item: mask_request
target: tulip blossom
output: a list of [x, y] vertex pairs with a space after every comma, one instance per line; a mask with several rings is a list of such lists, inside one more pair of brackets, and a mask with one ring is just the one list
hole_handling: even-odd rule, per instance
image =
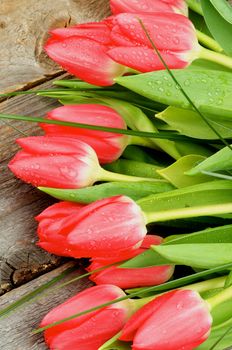
[[[127, 197], [123, 196], [116, 196], [101, 200], [82, 207], [75, 204], [68, 204], [65, 202], [60, 203], [59, 207], [53, 206], [43, 212], [36, 218], [39, 222], [38, 231], [39, 241], [38, 245], [51, 253], [77, 258], [86, 257], [95, 257], [102, 258], [114, 256], [127, 257], [130, 252], [134, 252], [141, 244], [146, 234], [146, 229], [144, 217], [139, 206], [134, 201]], [[69, 212], [65, 211], [70, 208]]]
[[110, 0], [110, 4], [111, 10], [113, 14], [126, 13], [142, 13], [163, 12], [173, 12], [187, 14], [187, 5], [185, 1], [183, 0]]
[[137, 181], [139, 180], [154, 181], [156, 179], [142, 178], [109, 172], [100, 167], [96, 153], [89, 145], [75, 138], [56, 136], [52, 137], [40, 136], [34, 136], [16, 140], [23, 150], [18, 152], [9, 164], [10, 170], [19, 178], [28, 183], [38, 186], [57, 188], [81, 188], [90, 186], [97, 181]]
[[107, 53], [113, 60], [121, 64], [141, 72], [146, 72], [163, 69], [165, 68], [159, 57], [155, 52], [141, 25], [138, 20], [138, 16], [143, 23], [150, 36], [169, 68], [177, 69], [186, 67], [195, 59], [199, 56], [201, 49], [198, 43], [195, 28], [189, 19], [182, 15], [171, 13], [158, 13], [146, 13], [139, 14], [123, 13], [115, 16], [111, 33], [112, 40], [115, 46], [108, 50]]
[[[86, 350], [96, 350], [108, 340], [120, 331], [130, 316], [131, 312], [131, 307], [129, 299], [124, 301], [116, 303], [96, 311], [91, 312], [46, 330], [44, 335], [46, 343], [50, 349], [69, 350], [73, 349]], [[44, 318], [41, 323], [41, 327], [45, 326], [78, 313], [125, 296], [125, 293], [118, 287], [111, 285], [103, 285], [89, 288], [79, 293], [62, 304], [50, 311]]]
[[51, 31], [51, 36], [46, 43], [45, 50], [49, 57], [59, 64], [70, 73], [75, 75], [81, 79], [95, 85], [103, 86], [111, 85], [114, 83], [113, 78], [120, 76], [126, 72], [126, 68], [112, 60], [107, 54], [108, 46], [111, 41], [108, 26], [102, 22], [100, 23], [91, 23], [83, 24], [69, 28], [58, 29]]
[[[130, 137], [126, 135], [87, 129], [51, 124], [46, 124], [44, 123], [40, 125], [48, 136], [63, 136], [74, 137], [90, 145], [95, 151], [101, 164], [110, 163], [118, 159], [126, 147], [129, 143]], [[111, 108], [106, 106], [95, 104], [81, 104], [79, 105], [67, 105], [54, 109], [47, 114], [47, 119], [54, 120], [89, 124], [122, 129], [127, 129], [126, 124], [122, 117], [117, 112]]]
[[210, 312], [210, 308], [206, 301], [203, 300], [197, 292], [190, 290], [174, 290], [161, 295], [144, 306], [133, 315], [122, 330], [121, 340], [129, 341], [133, 341], [133, 350], [178, 350], [182, 349], [187, 350], [191, 350], [196, 348], [208, 338], [211, 329], [212, 319]]
[[[146, 286], [151, 286], [160, 284], [165, 282], [170, 279], [173, 273], [174, 269], [173, 265], [165, 265], [161, 266], [155, 266], [143, 268], [122, 268], [115, 266], [111, 266], [99, 272], [92, 274], [89, 278], [97, 284], [103, 284], [112, 283], [117, 286], [121, 288], [130, 288]], [[162, 243], [162, 238], [158, 236], [152, 235], [147, 235], [144, 239], [140, 248], [132, 253], [128, 254], [127, 259], [131, 258], [142, 253], [151, 247], [149, 245], [158, 245]], [[88, 267], [88, 271], [92, 271], [97, 269], [119, 261], [125, 260], [125, 257], [120, 259], [115, 259], [113, 256], [112, 259], [100, 259], [96, 258], [92, 259], [92, 264]]]

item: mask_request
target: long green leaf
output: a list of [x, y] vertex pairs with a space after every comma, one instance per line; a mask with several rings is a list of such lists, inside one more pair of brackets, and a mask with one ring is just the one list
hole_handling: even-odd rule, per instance
[[203, 183], [171, 191], [165, 193], [148, 196], [137, 201], [147, 218], [147, 223], [155, 222], [159, 222], [176, 219], [212, 215], [217, 215], [226, 214], [232, 212], [232, 181], [222, 180], [214, 181]]
[[153, 193], [153, 194], [172, 190], [174, 188], [171, 184], [163, 182], [141, 182], [137, 183], [127, 182], [111, 182], [80, 189], [60, 189], [43, 187], [39, 187], [40, 190], [58, 199], [87, 204], [95, 201], [101, 199], [116, 195], [125, 195], [130, 197], [135, 200], [137, 200]]
[[[225, 4], [227, 2], [223, 0], [216, 1], [206, 0], [201, 0], [201, 4], [205, 20], [208, 27], [213, 36], [216, 40], [223, 48], [228, 55], [232, 55], [232, 44], [231, 40], [232, 30], [232, 25], [230, 22], [232, 14], [232, 6], [229, 5], [229, 3]], [[227, 9], [225, 8], [227, 5]]]
[[[128, 135], [145, 137], [159, 139], [168, 139], [188, 141], [190, 139], [181, 135], [175, 133], [165, 132], [153, 133], [155, 132], [146, 132], [129, 130], [123, 129], [106, 127], [81, 123], [69, 122], [60, 121], [56, 120], [51, 120], [43, 118], [27, 116], [7, 114], [0, 113], [0, 119], [18, 120], [30, 122], [41, 123], [68, 126], [76, 127], [86, 129], [95, 130], [99, 130], [107, 132], [111, 132], [117, 134], [123, 134]], [[193, 139], [192, 138], [190, 142], [198, 142]]]
[[[199, 108], [201, 112], [224, 116], [231, 116], [232, 108], [232, 74], [215, 70], [199, 69], [189, 70], [191, 69], [183, 69], [181, 70], [172, 70], [177, 80], [184, 88], [186, 92], [191, 98], [195, 105]], [[119, 84], [153, 100], [161, 102], [165, 104], [185, 109], [192, 109], [192, 106], [166, 71], [159, 71], [131, 76], [120, 77], [116, 79]]]
[[197, 268], [203, 268], [207, 269], [215, 267], [232, 262], [232, 243], [201, 243], [199, 244], [186, 244], [168, 245], [152, 246], [153, 250], [165, 258], [171, 261], [177, 265], [185, 265]]

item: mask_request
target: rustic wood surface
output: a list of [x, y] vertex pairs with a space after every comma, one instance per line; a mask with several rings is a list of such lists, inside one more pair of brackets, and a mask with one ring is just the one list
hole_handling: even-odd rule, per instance
[[[0, 319], [0, 349], [5, 350], [45, 350], [47, 348], [43, 340], [43, 334], [32, 335], [32, 330], [38, 327], [41, 320], [49, 310], [87, 287], [91, 286], [91, 283], [86, 279], [74, 282], [56, 291], [54, 288], [67, 281], [78, 276], [83, 273], [83, 270], [77, 267], [76, 271], [68, 275], [59, 282], [46, 290], [46, 294], [42, 294], [36, 299], [24, 305], [6, 317]], [[19, 298], [24, 296], [55, 277], [65, 270], [75, 265], [71, 262], [70, 262], [26, 284], [6, 294], [0, 298], [0, 310], [7, 306]]]
[[0, 0], [0, 93], [4, 91], [12, 91], [31, 86], [58, 72], [60, 68], [47, 58], [43, 50], [44, 43], [48, 37], [48, 32], [50, 28], [62, 27], [95, 20], [99, 20], [109, 13], [109, 0], [41, 0], [37, 1], [33, 0]]
[[[38, 135], [40, 131], [36, 124], [31, 123], [0, 120], [0, 296], [0, 310], [31, 291], [49, 281], [69, 266], [73, 266], [73, 262], [65, 263], [65, 260], [47, 253], [36, 246], [36, 223], [33, 217], [55, 201], [53, 199], [15, 178], [6, 166], [19, 147], [14, 142], [16, 138], [28, 135]], [[67, 26], [77, 23], [99, 20], [109, 13], [109, 0], [42, 0], [38, 1], [32, 0], [0, 0], [0, 93], [25, 89], [35, 86], [35, 89], [43, 89], [51, 87], [51, 79], [61, 74], [61, 70], [48, 59], [43, 51], [43, 44], [48, 36], [47, 32], [50, 28]], [[25, 306], [4, 318], [0, 318], [0, 349], [7, 350], [43, 350], [47, 348], [44, 343], [42, 335], [35, 336], [31, 334], [32, 329], [38, 326], [41, 319], [50, 309], [81, 290], [91, 285], [87, 279], [76, 282], [61, 289], [57, 293], [53, 292]], [[60, 104], [54, 100], [33, 95], [26, 95], [9, 98], [0, 103], [0, 113], [18, 114], [36, 116], [43, 116], [49, 110]], [[84, 271], [78, 268], [71, 276], [77, 276]]]

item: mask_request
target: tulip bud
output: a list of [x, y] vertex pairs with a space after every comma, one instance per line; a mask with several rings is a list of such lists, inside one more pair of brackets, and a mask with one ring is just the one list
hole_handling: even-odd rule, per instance
[[[64, 256], [79, 257], [95, 257], [102, 258], [114, 256], [128, 256], [129, 252], [134, 252], [141, 244], [146, 234], [146, 229], [144, 217], [139, 207], [134, 201], [127, 197], [123, 196], [118, 196], [100, 200], [82, 207], [80, 205], [61, 203], [57, 212], [57, 207], [52, 206], [36, 218], [39, 222], [38, 233], [40, 240], [38, 244], [41, 247], [50, 252]], [[70, 205], [71, 207], [70, 214], [63, 214]], [[62, 236], [62, 245], [58, 242]]]
[[141, 13], [164, 12], [173, 12], [187, 14], [187, 6], [185, 0], [110, 0], [110, 4], [111, 10], [114, 15], [121, 13], [135, 13], [139, 14]]
[[[119, 332], [127, 321], [131, 314], [131, 307], [129, 299], [112, 305], [111, 305], [96, 311], [94, 311], [65, 322], [61, 324], [48, 329], [45, 332], [45, 340], [50, 349], [69, 350], [73, 349], [86, 350], [96, 350], [108, 340]], [[125, 296], [125, 293], [118, 287], [111, 285], [102, 285], [89, 288], [79, 293], [62, 304], [50, 311], [43, 319], [40, 326], [42, 327], [73, 315], [73, 314], [82, 312], [89, 309]]]
[[92, 148], [87, 144], [73, 138], [59, 137], [32, 136], [26, 138], [18, 139], [17, 142], [23, 149], [23, 151], [18, 152], [9, 164], [10, 170], [18, 177], [24, 181], [32, 184], [35, 186], [39, 186], [65, 188], [82, 188], [93, 184], [98, 176], [97, 171], [100, 167], [97, 156]]
[[199, 56], [201, 48], [198, 43], [195, 28], [189, 19], [182, 15], [171, 13], [157, 13], [150, 14], [138, 14], [123, 13], [115, 16], [114, 25], [111, 31], [111, 36], [115, 46], [106, 52], [112, 59], [121, 64], [137, 70], [141, 72], [148, 72], [154, 70], [159, 70], [165, 68], [159, 57], [155, 52], [142, 27], [137, 18], [141, 19], [152, 40], [156, 46], [169, 68], [183, 68], [189, 65], [195, 59]]
[[[44, 123], [40, 125], [48, 136], [62, 136], [75, 137], [91, 146], [95, 151], [101, 164], [110, 163], [118, 159], [123, 152], [129, 142], [129, 138], [127, 135], [117, 134], [113, 133], [67, 126], [47, 124]], [[95, 104], [82, 104], [80, 105], [67, 105], [54, 109], [47, 114], [47, 119], [52, 120], [64, 121], [82, 123], [122, 129], [127, 129], [126, 124], [122, 117], [113, 109], [106, 106]]]
[[82, 24], [74, 27], [62, 29], [57, 29], [51, 32], [52, 36], [48, 40], [45, 46], [45, 50], [49, 57], [59, 64], [70, 73], [89, 83], [101, 86], [111, 85], [114, 83], [113, 78], [120, 76], [126, 72], [126, 68], [115, 62], [107, 55], [108, 43], [110, 41], [109, 30], [106, 24], [102, 23], [90, 23], [84, 25]]
[[[112, 283], [123, 289], [147, 286], [151, 286], [160, 284], [165, 282], [170, 279], [172, 275], [174, 270], [174, 266], [170, 265], [164, 265], [162, 266], [155, 266], [143, 268], [121, 268], [117, 266], [112, 266], [105, 269], [99, 272], [93, 274], [89, 277], [94, 283], [99, 284]], [[151, 245], [158, 245], [162, 243], [162, 238], [158, 236], [152, 235], [147, 235], [144, 239], [140, 248], [133, 252], [128, 254], [127, 259], [129, 259], [142, 253], [149, 249]], [[92, 264], [88, 267], [88, 271], [92, 271], [102, 267], [106, 266], [115, 262], [119, 262], [125, 260], [125, 256], [124, 257], [116, 259], [114, 257], [106, 259], [100, 259], [96, 258], [92, 259]]]
[[212, 319], [208, 305], [200, 296], [197, 292], [190, 290], [175, 290], [166, 293], [156, 298], [137, 311], [130, 319], [122, 330], [121, 340], [129, 341], [133, 340], [133, 350], [167, 350], [182, 349], [191, 350], [197, 348], [200, 344], [206, 340], [209, 335], [212, 322]]

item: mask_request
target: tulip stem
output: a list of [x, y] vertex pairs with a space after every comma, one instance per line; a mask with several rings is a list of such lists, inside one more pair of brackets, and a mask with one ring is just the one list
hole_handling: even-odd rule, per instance
[[224, 66], [230, 69], [232, 69], [232, 58], [223, 54], [209, 50], [205, 48], [201, 47], [201, 50], [199, 54], [199, 58], [205, 59], [219, 64]]
[[123, 174], [115, 173], [108, 171], [102, 168], [101, 167], [101, 171], [99, 173], [98, 181], [121, 181], [138, 182], [136, 181], [143, 182], [147, 182], [145, 181], [154, 182], [168, 182], [165, 180], [154, 178], [148, 178], [133, 176]]
[[212, 279], [188, 285], [183, 287], [180, 287], [180, 289], [186, 289], [186, 290], [190, 289], [196, 291], [200, 293], [207, 291], [211, 289], [223, 288], [224, 287], [227, 276], [221, 276], [223, 277], [219, 277]]
[[223, 52], [223, 49], [213, 38], [198, 30], [196, 30], [198, 41], [205, 46], [210, 49], [216, 52], [220, 52], [219, 53]]
[[202, 8], [200, 4], [200, 3], [195, 0], [186, 0], [188, 7], [193, 11], [203, 16], [203, 13]]
[[159, 149], [161, 148], [157, 147], [155, 143], [151, 141], [147, 138], [147, 139], [137, 136], [130, 136], [129, 139], [128, 145], [134, 145], [146, 147], [154, 149]]
[[226, 301], [230, 299], [232, 299], [232, 286], [229, 287], [220, 292], [214, 296], [207, 299], [207, 301], [211, 307], [211, 309], [212, 309]]

